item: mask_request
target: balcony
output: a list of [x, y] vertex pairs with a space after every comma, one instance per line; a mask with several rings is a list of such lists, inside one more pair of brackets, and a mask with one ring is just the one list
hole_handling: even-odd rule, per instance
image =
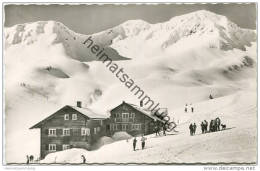
[[134, 118], [114, 118], [114, 121], [117, 123], [125, 123], [134, 122]]

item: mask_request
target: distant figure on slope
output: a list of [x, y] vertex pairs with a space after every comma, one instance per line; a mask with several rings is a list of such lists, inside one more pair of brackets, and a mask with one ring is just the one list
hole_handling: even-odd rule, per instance
[[213, 132], [216, 132], [217, 130], [217, 120], [215, 120], [217, 119], [213, 120]]
[[205, 125], [203, 121], [202, 121], [200, 125], [201, 127], [202, 134], [204, 134], [205, 130]]
[[209, 99], [213, 99], [213, 97], [210, 93]]
[[31, 164], [32, 161], [33, 163], [34, 158], [33, 154], [32, 156], [31, 154], [29, 158]]
[[189, 126], [190, 134], [192, 137], [193, 133], [193, 127], [192, 122]]
[[196, 127], [197, 127], [195, 123], [193, 125], [193, 136], [196, 132]]
[[214, 128], [213, 127], [213, 120], [210, 121], [209, 131], [212, 132], [213, 132]]
[[163, 127], [163, 135], [166, 136], [166, 131], [167, 129], [165, 124]]
[[27, 154], [26, 157], [27, 159], [26, 164], [29, 164], [30, 162], [29, 156]]
[[191, 110], [192, 114], [194, 111], [194, 107], [192, 105]]
[[205, 128], [204, 132], [207, 133], [208, 129], [207, 131], [208, 127], [207, 129], [208, 125], [208, 123], [205, 119], [204, 121], [204, 124]]
[[146, 139], [144, 136], [144, 135], [142, 135], [141, 142], [142, 149], [146, 148], [145, 147], [145, 143]]
[[86, 163], [86, 159], [84, 155], [81, 155], [82, 161], [82, 163]]
[[135, 151], [137, 141], [135, 136], [134, 138], [133, 143], [133, 150]]
[[160, 131], [159, 126], [156, 125], [155, 128], [156, 137], [158, 134], [160, 137], [159, 129]]
[[187, 112], [187, 103], [185, 106], [184, 112], [185, 111], [186, 114]]
[[221, 121], [219, 117], [217, 117], [216, 120], [216, 131], [220, 131], [220, 129]]

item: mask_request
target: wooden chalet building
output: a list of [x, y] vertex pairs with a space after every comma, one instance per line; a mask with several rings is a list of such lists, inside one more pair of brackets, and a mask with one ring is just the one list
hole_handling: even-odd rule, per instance
[[162, 120], [155, 116], [151, 110], [146, 109], [142, 106], [142, 102], [140, 102], [140, 106], [135, 105], [133, 104], [127, 103], [123, 101], [120, 105], [110, 110], [110, 116], [109, 125], [107, 126], [108, 132], [112, 135], [116, 132], [120, 131], [124, 131], [133, 136], [138, 135], [145, 134], [143, 135], [151, 134], [155, 132], [155, 126], [162, 126], [164, 122]]
[[42, 159], [49, 153], [57, 151], [65, 150], [71, 148], [81, 148], [90, 149], [92, 144], [100, 137], [106, 135], [106, 127], [107, 117], [96, 113], [91, 110], [87, 108], [81, 108], [81, 102], [77, 102], [77, 106], [71, 106], [67, 105], [63, 107], [53, 114], [38, 123], [29, 129], [40, 128], [40, 158]]

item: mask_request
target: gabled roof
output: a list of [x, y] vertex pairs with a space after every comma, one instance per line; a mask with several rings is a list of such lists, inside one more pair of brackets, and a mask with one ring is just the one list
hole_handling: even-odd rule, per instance
[[51, 115], [41, 121], [30, 128], [31, 129], [38, 128], [40, 127], [42, 123], [54, 117], [57, 113], [58, 112], [66, 108], [70, 108], [77, 111], [84, 116], [92, 120], [108, 119], [107, 118], [109, 117], [107, 116], [103, 116], [105, 115], [98, 114], [92, 111], [91, 109], [87, 108], [82, 108], [74, 106], [67, 105], [63, 107]]
[[[132, 107], [138, 111], [151, 118], [152, 119], [157, 121], [157, 120], [164, 123], [165, 121], [162, 120], [156, 116], [152, 110], [144, 108], [145, 107], [141, 107], [137, 105], [125, 102], [121, 103], [124, 104], [126, 104]], [[165, 110], [164, 108], [163, 110]]]

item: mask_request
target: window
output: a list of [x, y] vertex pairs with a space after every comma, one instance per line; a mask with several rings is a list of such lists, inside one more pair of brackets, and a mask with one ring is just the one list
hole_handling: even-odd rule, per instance
[[70, 134], [70, 129], [68, 128], [64, 128], [63, 131], [63, 135], [65, 136], [69, 136]]
[[64, 120], [69, 120], [69, 114], [65, 114], [64, 116]]
[[90, 134], [90, 129], [88, 128], [81, 128], [81, 134], [82, 136], [86, 135], [89, 136]]
[[100, 120], [100, 124], [102, 127], [103, 123], [103, 120]]
[[110, 129], [113, 130], [118, 130], [119, 129], [119, 125], [117, 124], [110, 124]]
[[56, 151], [56, 144], [49, 144], [49, 151]]
[[63, 151], [64, 150], [70, 149], [70, 145], [68, 144], [63, 144], [62, 147]]
[[131, 113], [129, 114], [130, 116], [128, 117], [133, 118], [135, 117], [135, 113]]
[[100, 132], [100, 127], [97, 127], [97, 132]]
[[48, 135], [51, 136], [56, 136], [56, 129], [49, 129], [48, 131]]
[[128, 118], [129, 117], [129, 113], [122, 113], [122, 118]]
[[141, 130], [141, 124], [132, 124], [132, 129], [135, 130]]
[[77, 114], [72, 114], [72, 120], [77, 120]]

